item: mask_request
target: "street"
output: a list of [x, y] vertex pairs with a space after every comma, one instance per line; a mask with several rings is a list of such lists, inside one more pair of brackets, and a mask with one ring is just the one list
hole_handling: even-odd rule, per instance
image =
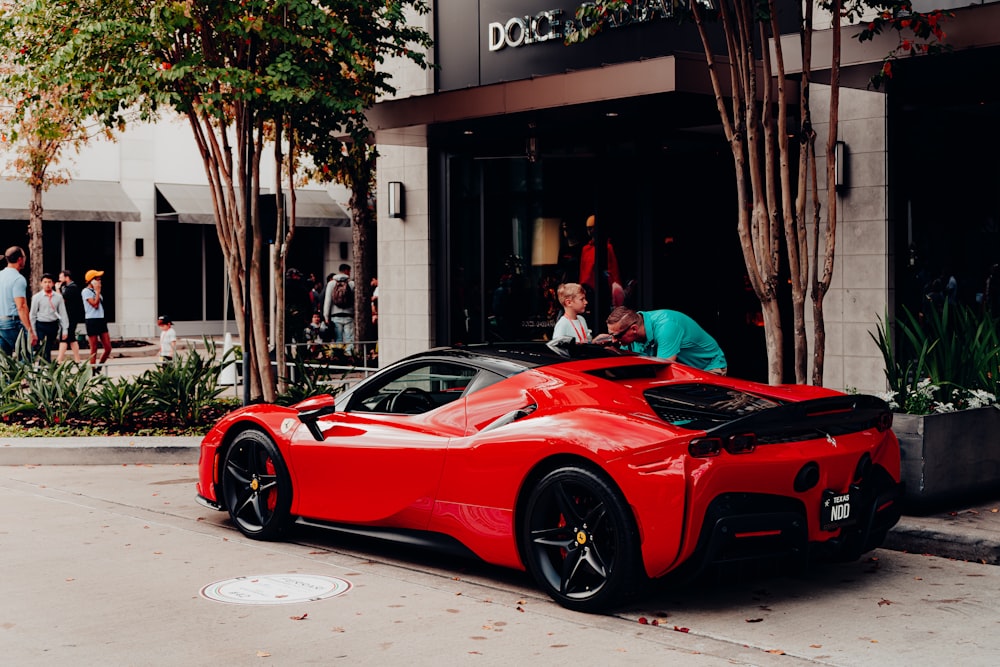
[[[443, 663], [522, 664], [530, 660], [554, 664], [809, 665], [993, 665], [1000, 654], [1000, 567], [880, 550], [855, 563], [823, 566], [801, 576], [734, 576], [690, 587], [661, 591], [612, 615], [594, 617], [564, 610], [539, 592], [525, 574], [409, 547], [307, 528], [296, 529], [287, 543], [249, 541], [232, 528], [226, 515], [194, 503], [195, 465], [8, 466], [0, 468], [0, 501], [6, 509], [0, 532], [0, 600], [0, 654], [7, 665], [148, 665], [439, 664]], [[277, 604], [226, 603], [202, 595], [224, 580], [282, 574], [315, 575], [345, 582], [349, 589], [319, 600]]]

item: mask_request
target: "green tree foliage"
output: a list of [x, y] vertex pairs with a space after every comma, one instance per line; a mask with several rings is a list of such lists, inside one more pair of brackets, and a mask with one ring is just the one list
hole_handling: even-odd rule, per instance
[[77, 151], [94, 135], [103, 134], [110, 139], [111, 133], [96, 126], [83, 110], [67, 102], [73, 81], [56, 82], [46, 78], [44, 72], [32, 66], [31, 62], [19, 57], [27, 51], [26, 44], [36, 29], [38, 17], [33, 15], [21, 16], [15, 10], [17, 3], [6, 0], [0, 0], [0, 145], [7, 153], [9, 167], [18, 180], [25, 182], [31, 188], [32, 200], [26, 203], [29, 210], [28, 233], [28, 250], [30, 273], [29, 285], [38, 285], [43, 271], [43, 192], [51, 186], [68, 181], [68, 171], [57, 168], [68, 150]]
[[[238, 317], [244, 350], [249, 359], [251, 399], [276, 400], [276, 386], [267, 340], [266, 286], [262, 278], [266, 254], [258, 207], [261, 156], [267, 142], [288, 146], [286, 174], [292, 189], [300, 154], [319, 167], [344, 154], [342, 144], [364, 145], [368, 135], [365, 114], [378, 95], [394, 91], [387, 74], [377, 68], [388, 57], [407, 58], [423, 65], [429, 35], [407, 23], [407, 16], [430, 11], [424, 0], [372, 2], [358, 0], [31, 0], [11, 6], [5, 14], [6, 25], [17, 24], [22, 44], [12, 56], [17, 66], [31, 69], [57, 85], [73, 83], [65, 99], [69, 104], [101, 119], [108, 126], [122, 126], [133, 116], [151, 120], [160, 109], [170, 109], [188, 118], [211, 188], [217, 228], [237, 312], [249, 314], [250, 330], [244, 331], [243, 319]], [[294, 207], [289, 216], [289, 230], [281, 242], [290, 242], [294, 231]], [[278, 313], [284, 307], [279, 293]]]

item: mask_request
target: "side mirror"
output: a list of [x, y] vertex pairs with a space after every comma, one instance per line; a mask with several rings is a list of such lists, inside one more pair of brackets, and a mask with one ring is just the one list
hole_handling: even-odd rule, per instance
[[320, 408], [299, 412], [298, 418], [307, 428], [316, 441], [323, 441], [324, 437], [323, 433], [318, 424], [319, 419], [325, 416], [336, 412], [335, 406], [331, 405], [327, 405]]

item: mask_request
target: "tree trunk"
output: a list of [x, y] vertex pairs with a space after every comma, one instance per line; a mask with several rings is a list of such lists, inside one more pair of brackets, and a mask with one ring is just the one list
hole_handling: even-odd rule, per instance
[[783, 332], [781, 326], [781, 317], [779, 304], [776, 298], [772, 298], [766, 301], [762, 300], [761, 304], [764, 323], [765, 339], [765, 345], [767, 353], [769, 384], [779, 384], [783, 375]]
[[[252, 255], [250, 266], [251, 320], [256, 359], [261, 382], [263, 400], [268, 403], [273, 403], [277, 399], [275, 376], [269, 347], [268, 326], [270, 319], [264, 296], [265, 285], [263, 269], [268, 259], [261, 228], [259, 202], [260, 190], [260, 161], [263, 131], [258, 122], [253, 133], [253, 145], [249, 147], [251, 207], [252, 211], [250, 218], [252, 226]], [[245, 147], [240, 156], [248, 153]], [[276, 347], [281, 345], [278, 341], [274, 341]], [[241, 164], [241, 171], [245, 170], [245, 166]]]
[[42, 231], [43, 215], [42, 195], [43, 187], [40, 183], [32, 186], [32, 199], [29, 209], [28, 238], [28, 255], [30, 263], [30, 275], [27, 292], [29, 305], [31, 300], [31, 294], [39, 289], [41, 277], [44, 269], [43, 254], [43, 235]]
[[823, 382], [825, 355], [825, 323], [823, 313], [823, 300], [831, 284], [834, 265], [837, 221], [836, 160], [835, 148], [838, 136], [840, 81], [841, 35], [838, 28], [842, 11], [842, 0], [833, 0], [830, 8], [833, 18], [831, 66], [829, 128], [826, 148], [827, 162], [826, 174], [828, 207], [825, 240], [825, 253], [822, 278], [814, 283], [812, 294], [814, 306], [814, 352], [813, 385], [822, 386]]
[[[282, 181], [283, 166], [282, 143], [282, 122], [279, 120], [275, 127], [274, 156], [276, 166], [275, 183], [276, 212], [275, 249], [272, 266], [272, 277], [275, 296], [274, 316], [275, 320], [275, 338], [277, 377], [277, 395], [286, 392], [288, 378], [286, 352], [287, 332], [285, 289], [286, 281], [285, 276], [287, 251], [294, 234], [294, 214], [289, 218], [291, 223], [286, 233], [284, 228], [286, 219]], [[294, 184], [291, 182], [291, 192], [294, 212]], [[289, 168], [289, 174], [293, 169]]]
[[352, 235], [355, 257], [355, 285], [356, 341], [370, 341], [374, 338], [371, 309], [371, 298], [372, 292], [371, 279], [376, 276], [377, 267], [376, 242], [376, 220], [369, 205], [370, 180], [365, 180], [365, 187], [352, 190], [350, 205], [352, 212]]

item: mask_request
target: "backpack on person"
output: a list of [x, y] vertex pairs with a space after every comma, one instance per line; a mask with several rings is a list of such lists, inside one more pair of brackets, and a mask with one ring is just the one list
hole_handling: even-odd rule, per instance
[[349, 279], [337, 279], [334, 284], [331, 299], [334, 306], [347, 309], [354, 307], [354, 299], [353, 292], [349, 284]]

